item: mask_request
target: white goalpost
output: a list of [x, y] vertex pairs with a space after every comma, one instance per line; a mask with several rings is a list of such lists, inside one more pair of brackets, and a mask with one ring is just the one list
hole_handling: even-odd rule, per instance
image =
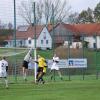
[[[35, 82], [36, 84], [36, 80], [37, 70], [37, 64], [35, 62], [35, 64], [34, 68], [35, 66], [34, 70]], [[37, 60], [37, 56], [35, 55], [37, 55], [36, 48], [34, 48], [34, 60], [36, 61]]]
[[[32, 44], [29, 50], [32, 49], [32, 52], [34, 49], [34, 61], [38, 60], [37, 59], [37, 55], [36, 44], [36, 40], [34, 40], [34, 44]], [[37, 65], [38, 64], [34, 63], [34, 74], [35, 82], [36, 84], [36, 80], [37, 70]], [[28, 41], [32, 41], [32, 38], [30, 37], [28, 37]]]

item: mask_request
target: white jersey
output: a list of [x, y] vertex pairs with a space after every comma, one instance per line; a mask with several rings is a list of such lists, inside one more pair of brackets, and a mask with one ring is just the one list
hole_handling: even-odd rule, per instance
[[25, 57], [24, 56], [24, 61], [25, 61], [29, 62], [31, 58], [30, 54], [32, 51], [32, 50], [31, 48]]
[[56, 63], [59, 62], [59, 57], [53, 57], [53, 61]]
[[31, 57], [29, 53], [24, 57], [24, 61], [30, 62], [28, 61], [30, 61], [30, 57]]
[[51, 70], [56, 69], [54, 70], [59, 70], [59, 68], [57, 63], [59, 62], [59, 57], [53, 57], [53, 63], [51, 69]]
[[5, 60], [1, 60], [0, 63], [0, 77], [6, 77], [7, 75], [6, 70], [7, 65], [8, 67], [8, 62]]
[[8, 62], [5, 60], [1, 60], [0, 63], [0, 73], [2, 71], [6, 71], [6, 67], [8, 66]]

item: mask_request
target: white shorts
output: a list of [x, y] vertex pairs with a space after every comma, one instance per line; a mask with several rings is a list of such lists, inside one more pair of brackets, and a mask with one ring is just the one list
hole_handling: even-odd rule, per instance
[[7, 73], [3, 71], [1, 72], [0, 73], [0, 78], [4, 78], [7, 77]]
[[57, 64], [53, 63], [52, 68], [51, 66], [51, 70], [59, 70], [59, 68]]

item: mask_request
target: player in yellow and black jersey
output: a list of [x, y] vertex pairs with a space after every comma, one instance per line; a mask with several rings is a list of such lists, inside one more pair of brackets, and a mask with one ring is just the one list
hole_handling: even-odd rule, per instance
[[38, 67], [37, 74], [36, 79], [37, 77], [37, 83], [41, 81], [44, 85], [45, 81], [43, 79], [43, 77], [46, 72], [47, 66], [46, 59], [42, 57], [39, 55], [38, 56], [38, 61], [37, 59]]

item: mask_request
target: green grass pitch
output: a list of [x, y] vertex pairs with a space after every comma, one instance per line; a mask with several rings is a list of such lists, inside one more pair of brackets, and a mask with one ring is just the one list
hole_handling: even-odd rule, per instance
[[[52, 81], [52, 83], [47, 77], [47, 82], [45, 84], [41, 84], [37, 85], [31, 82], [32, 80], [32, 78], [29, 79], [27, 83], [23, 82], [21, 77], [18, 78], [18, 83], [15, 83], [15, 79], [10, 77], [9, 81], [12, 83], [14, 82], [14, 84], [10, 84], [9, 85], [9, 89], [5, 89], [4, 85], [0, 83], [0, 100], [100, 100], [100, 79], [96, 80], [96, 75], [95, 71], [93, 74], [93, 76], [89, 76], [89, 77], [85, 75], [85, 80], [82, 80], [82, 74], [80, 77], [79, 75], [75, 77], [75, 75], [71, 76], [71, 81], [66, 80], [62, 81], [58, 80], [55, 82]], [[88, 60], [91, 62], [88, 62], [89, 66], [88, 68], [94, 69], [94, 71], [98, 68], [100, 72], [100, 52], [97, 52], [97, 55], [95, 51], [91, 52], [85, 51], [85, 52], [88, 57]], [[51, 58], [52, 56], [52, 51], [48, 52], [40, 51], [39, 54], [44, 55], [46, 57]], [[20, 59], [22, 61], [25, 54], [20, 54], [22, 55], [17, 55], [16, 58], [18, 61], [18, 63]], [[12, 57], [8, 57], [8, 60], [12, 62], [16, 61], [15, 60], [15, 56], [10, 56]], [[0, 54], [2, 54], [4, 55], [6, 51], [4, 53], [4, 49], [0, 50]], [[69, 77], [67, 76], [66, 76], [67, 78]], [[8, 51], [9, 52], [12, 50]]]
[[40, 84], [36, 85], [36, 84], [30, 82], [24, 83], [24, 82], [22, 83], [18, 82], [20, 83], [11, 84], [9, 85], [9, 89], [5, 89], [3, 85], [1, 83], [0, 86], [0, 100], [100, 100], [100, 80], [74, 80], [70, 81], [64, 80], [66, 81], [59, 81], [53, 82], [55, 81], [49, 82], [44, 83], [46, 84]]

